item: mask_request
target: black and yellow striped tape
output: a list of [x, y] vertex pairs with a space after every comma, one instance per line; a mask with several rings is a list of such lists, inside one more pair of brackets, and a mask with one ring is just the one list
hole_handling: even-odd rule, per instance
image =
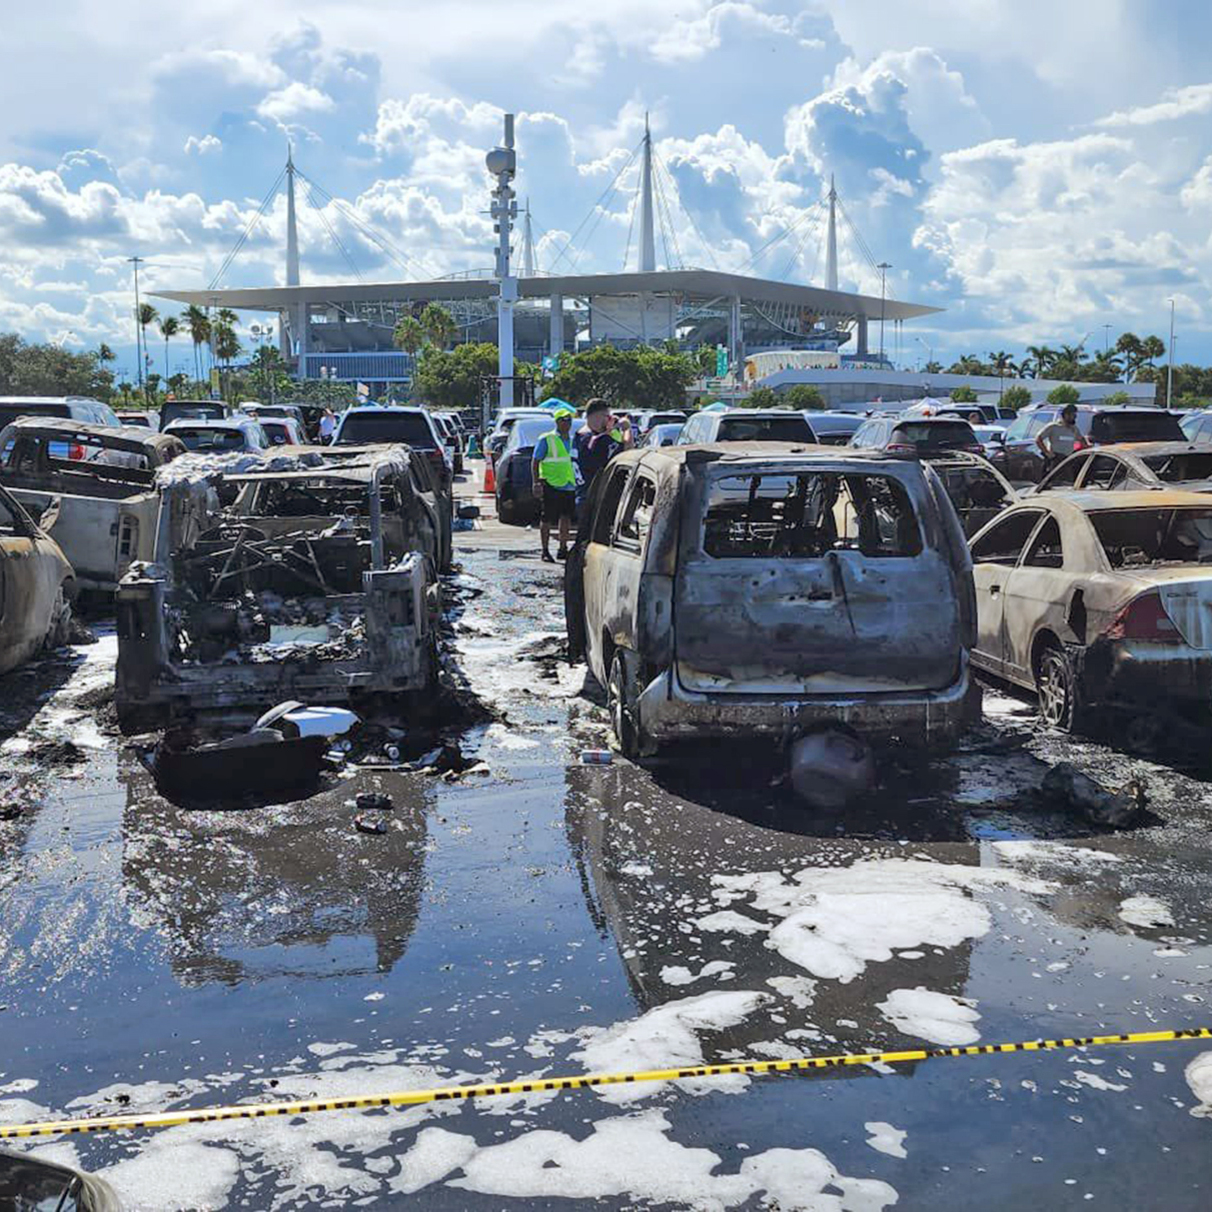
[[861, 1065], [906, 1063], [941, 1058], [1132, 1044], [1143, 1044], [1212, 1038], [1212, 1029], [1200, 1027], [1176, 1030], [938, 1048], [716, 1064], [656, 1070], [533, 1079], [507, 1083], [471, 1085], [340, 1098], [225, 1106], [160, 1113], [74, 1119], [0, 1126], [0, 1139], [24, 1138], [105, 1131], [151, 1129], [191, 1124], [359, 1109], [420, 1105], [433, 1102], [580, 1089], [617, 1084], [737, 1075], [755, 1075]]

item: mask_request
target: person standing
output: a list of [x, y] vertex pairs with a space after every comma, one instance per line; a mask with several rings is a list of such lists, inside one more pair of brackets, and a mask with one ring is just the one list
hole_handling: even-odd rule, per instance
[[1036, 444], [1044, 458], [1044, 473], [1048, 471], [1060, 461], [1076, 451], [1082, 449], [1085, 444], [1076, 423], [1077, 415], [1076, 404], [1067, 404], [1062, 408], [1059, 419], [1045, 426], [1037, 435]]
[[593, 482], [607, 463], [623, 450], [632, 448], [634, 440], [629, 418], [616, 421], [604, 399], [594, 398], [587, 403], [584, 424], [573, 439], [578, 472], [576, 494], [577, 512], [579, 518]]
[[336, 419], [334, 414], [330, 408], [326, 406], [320, 418], [319, 425], [319, 435], [321, 444], [330, 444], [336, 425]]
[[550, 552], [550, 535], [553, 524], [558, 524], [559, 543], [558, 558], [563, 561], [567, 555], [570, 527], [576, 511], [576, 471], [570, 446], [571, 427], [574, 414], [570, 408], [560, 407], [553, 414], [555, 428], [542, 435], [534, 447], [532, 459], [532, 481], [534, 492], [541, 502], [540, 540], [542, 561], [550, 563], [555, 562]]

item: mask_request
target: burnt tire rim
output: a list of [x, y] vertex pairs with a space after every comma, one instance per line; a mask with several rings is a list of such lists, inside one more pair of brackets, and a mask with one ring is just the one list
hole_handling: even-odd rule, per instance
[[1055, 649], [1050, 649], [1041, 656], [1038, 685], [1039, 709], [1045, 721], [1054, 726], [1065, 727], [1068, 721], [1071, 701], [1071, 690], [1068, 666], [1063, 654]]
[[632, 756], [635, 748], [635, 734], [634, 725], [626, 695], [626, 679], [622, 660], [616, 657], [612, 664], [609, 681], [609, 711], [612, 727], [616, 740], [625, 756]]

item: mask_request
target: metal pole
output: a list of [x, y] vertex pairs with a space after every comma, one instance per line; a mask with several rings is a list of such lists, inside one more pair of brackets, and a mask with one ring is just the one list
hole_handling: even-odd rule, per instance
[[892, 267], [890, 263], [882, 262], [877, 267], [881, 273], [881, 305], [880, 328], [880, 360], [884, 361], [884, 332], [886, 301], [886, 270]]
[[1112, 326], [1109, 324], [1104, 324], [1104, 352], [1105, 354], [1109, 352], [1109, 331]]
[[486, 155], [487, 170], [497, 178], [490, 209], [498, 237], [496, 253], [496, 276], [499, 282], [498, 305], [498, 350], [499, 404], [502, 409], [510, 407], [513, 401], [513, 311], [518, 295], [518, 281], [510, 272], [510, 239], [512, 223], [517, 214], [517, 203], [511, 183], [516, 174], [516, 153], [514, 149], [514, 115], [508, 112], [504, 117], [504, 143]]
[[134, 279], [136, 334], [137, 375], [138, 385], [142, 391], [144, 379], [143, 372], [144, 367], [142, 345], [141, 340], [142, 326], [140, 322], [140, 299], [138, 279], [138, 265], [144, 260], [136, 255], [126, 260], [133, 265]]
[[1172, 297], [1170, 301], [1170, 326], [1169, 349], [1167, 372], [1166, 409], [1171, 409], [1172, 397], [1172, 383], [1174, 352], [1174, 331], [1175, 303]]

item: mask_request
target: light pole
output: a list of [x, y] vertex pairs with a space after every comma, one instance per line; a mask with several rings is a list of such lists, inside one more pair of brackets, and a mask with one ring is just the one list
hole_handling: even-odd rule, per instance
[[1112, 326], [1109, 324], [1103, 324], [1104, 332], [1104, 352], [1105, 354], [1109, 352], [1109, 332]]
[[884, 360], [884, 332], [886, 301], [886, 271], [892, 267], [890, 263], [882, 262], [877, 266], [881, 274], [881, 305], [880, 328], [880, 361]]
[[1173, 297], [1169, 298], [1170, 305], [1170, 325], [1169, 348], [1167, 372], [1166, 408], [1170, 411], [1172, 399], [1172, 381], [1174, 354], [1174, 345], [1175, 301]]
[[138, 370], [138, 384], [141, 391], [143, 387], [143, 355], [141, 339], [142, 327], [140, 321], [140, 301], [138, 277], [138, 268], [144, 259], [137, 255], [126, 259], [133, 267], [135, 301], [136, 339], [136, 350]]

